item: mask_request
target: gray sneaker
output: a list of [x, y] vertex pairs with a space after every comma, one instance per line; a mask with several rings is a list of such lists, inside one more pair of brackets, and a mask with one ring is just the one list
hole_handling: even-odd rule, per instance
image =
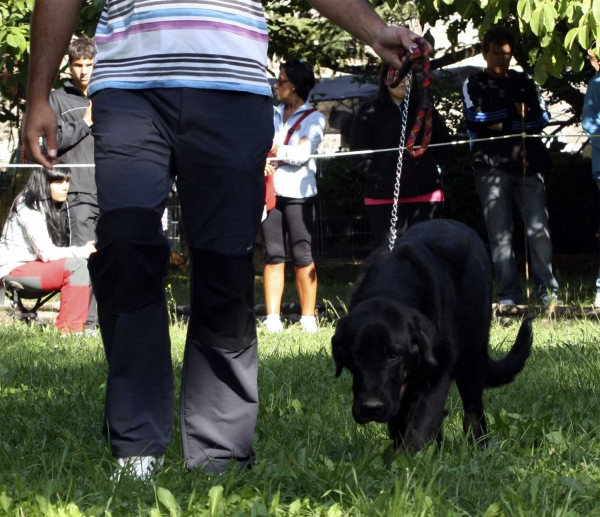
[[542, 306], [563, 306], [564, 304], [565, 303], [561, 300], [557, 298], [559, 297], [554, 293], [548, 293], [550, 294], [545, 294], [540, 298], [540, 302]]

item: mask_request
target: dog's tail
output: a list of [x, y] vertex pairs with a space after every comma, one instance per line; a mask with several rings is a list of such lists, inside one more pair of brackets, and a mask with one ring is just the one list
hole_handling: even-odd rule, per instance
[[521, 372], [530, 354], [533, 340], [532, 323], [533, 317], [526, 317], [523, 321], [520, 328], [515, 342], [508, 354], [503, 359], [496, 361], [488, 357], [486, 366], [485, 377], [485, 386], [491, 388], [501, 386], [511, 382], [517, 374]]

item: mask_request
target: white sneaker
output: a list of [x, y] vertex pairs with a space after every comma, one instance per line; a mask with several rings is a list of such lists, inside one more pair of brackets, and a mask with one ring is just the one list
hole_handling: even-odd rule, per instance
[[284, 330], [282, 322], [279, 314], [269, 314], [264, 321], [263, 324], [269, 332], [280, 332]]
[[314, 316], [302, 316], [300, 320], [300, 324], [303, 331], [309, 333], [316, 333], [318, 330], [316, 319]]
[[565, 305], [563, 301], [558, 299], [558, 297], [555, 293], [551, 293], [549, 294], [545, 294], [541, 297], [540, 302], [542, 306], [560, 306]]
[[164, 457], [146, 456], [130, 456], [132, 457], [118, 458], [119, 467], [111, 477], [111, 480], [115, 482], [119, 482], [122, 475], [130, 477], [133, 479], [146, 480], [153, 476], [162, 466], [164, 462]]
[[594, 302], [594, 307], [596, 308], [600, 308], [600, 291], [597, 291], [596, 294]]
[[499, 305], [503, 305], [514, 306], [516, 305], [514, 301], [510, 299], [504, 299], [506, 300], [501, 300], [497, 303], [499, 303]]

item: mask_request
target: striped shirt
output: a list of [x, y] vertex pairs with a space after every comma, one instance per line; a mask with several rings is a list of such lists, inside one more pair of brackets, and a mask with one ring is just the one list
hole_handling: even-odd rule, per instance
[[104, 88], [135, 89], [187, 87], [193, 88], [241, 91], [271, 96], [271, 89], [266, 78], [268, 35], [261, 0], [189, 0], [185, 1], [163, 0], [107, 0], [95, 36], [97, 56], [89, 90], [90, 95]]

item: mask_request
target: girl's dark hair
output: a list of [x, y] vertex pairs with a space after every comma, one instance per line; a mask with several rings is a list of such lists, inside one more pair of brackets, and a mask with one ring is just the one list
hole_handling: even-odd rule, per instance
[[60, 182], [70, 179], [71, 171], [64, 168], [52, 170], [40, 167], [33, 170], [24, 188], [16, 197], [11, 209], [11, 217], [17, 213], [18, 206], [23, 204], [30, 209], [39, 211], [45, 215], [48, 231], [54, 245], [60, 247], [65, 247], [69, 245], [69, 236], [67, 208], [65, 203], [57, 203], [53, 201], [51, 197], [50, 184], [57, 181]]
[[288, 78], [295, 87], [295, 93], [301, 98], [306, 101], [310, 92], [315, 86], [315, 76], [312, 68], [306, 61], [299, 59], [290, 59], [284, 63], [281, 67], [285, 72]]

